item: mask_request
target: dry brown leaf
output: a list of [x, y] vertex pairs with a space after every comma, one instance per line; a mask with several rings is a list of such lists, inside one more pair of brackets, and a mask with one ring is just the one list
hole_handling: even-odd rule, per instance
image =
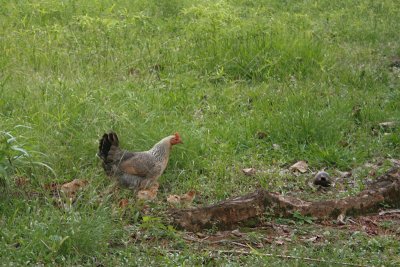
[[67, 196], [70, 197], [70, 198], [75, 196], [78, 190], [79, 190], [84, 187], [88, 184], [88, 181], [86, 180], [78, 179], [74, 179], [74, 180], [68, 183], [66, 183], [62, 185], [60, 190]]
[[299, 172], [303, 173], [307, 172], [308, 168], [308, 165], [306, 161], [299, 161], [297, 162], [293, 165], [290, 167], [289, 166], [289, 170], [293, 171], [294, 172]]
[[128, 207], [129, 201], [128, 199], [121, 199], [119, 202], [119, 207], [121, 208], [125, 208], [127, 205]]
[[24, 187], [30, 183], [30, 180], [24, 177], [16, 177], [15, 182], [15, 184], [19, 187]]
[[242, 171], [245, 175], [250, 176], [251, 176], [255, 175], [256, 171], [256, 169], [254, 168], [246, 168], [242, 169]]
[[60, 185], [54, 182], [50, 182], [52, 183], [44, 184], [43, 188], [46, 190], [51, 191], [56, 191], [60, 189]]

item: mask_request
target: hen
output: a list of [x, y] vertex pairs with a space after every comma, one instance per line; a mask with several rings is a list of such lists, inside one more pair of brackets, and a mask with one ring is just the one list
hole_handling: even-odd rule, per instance
[[142, 152], [131, 152], [120, 149], [118, 137], [113, 131], [107, 134], [104, 134], [99, 143], [99, 150], [98, 155], [103, 161], [102, 165], [107, 175], [116, 178], [120, 186], [128, 188], [136, 191], [148, 188], [162, 175], [167, 165], [172, 146], [178, 144], [182, 143], [181, 137], [178, 133], [164, 138], [154, 145], [150, 150]]

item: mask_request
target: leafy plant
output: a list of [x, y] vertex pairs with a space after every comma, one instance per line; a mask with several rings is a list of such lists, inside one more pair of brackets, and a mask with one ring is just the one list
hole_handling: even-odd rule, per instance
[[164, 238], [173, 239], [177, 238], [175, 229], [170, 225], [167, 226], [162, 223], [161, 218], [149, 216], [144, 216], [140, 228], [146, 231], [149, 235], [149, 236], [157, 238]]
[[313, 224], [313, 222], [314, 218], [310, 216], [305, 216], [301, 214], [297, 211], [295, 211], [292, 215], [294, 219], [295, 219], [297, 223], [301, 225], [305, 223], [309, 224]]
[[44, 167], [50, 171], [55, 175], [54, 170], [47, 164], [43, 162], [34, 160], [31, 154], [35, 151], [28, 151], [23, 145], [18, 142], [17, 138], [9, 132], [4, 131], [0, 131], [0, 186], [5, 187], [7, 184], [9, 179], [14, 175], [21, 175], [19, 174], [29, 175], [28, 168], [34, 168], [34, 166], [40, 166]]
[[23, 158], [28, 158], [29, 156], [28, 152], [19, 145], [18, 144], [16, 138], [9, 132], [0, 131], [0, 186], [6, 186], [8, 178], [13, 174], [17, 173], [19, 163], [25, 159]]

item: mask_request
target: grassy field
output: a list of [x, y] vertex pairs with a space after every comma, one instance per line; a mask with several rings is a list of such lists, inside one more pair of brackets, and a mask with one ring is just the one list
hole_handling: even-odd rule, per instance
[[[245, 244], [251, 247], [247, 254], [226, 251], [233, 244], [206, 246], [199, 242], [188, 242], [184, 234], [172, 228], [162, 219], [166, 210], [165, 198], [170, 194], [181, 194], [193, 188], [199, 193], [195, 206], [250, 192], [259, 186], [285, 194], [301, 194], [307, 198], [343, 196], [359, 192], [368, 180], [388, 169], [392, 159], [400, 158], [400, 128], [382, 129], [378, 123], [400, 120], [400, 68], [394, 66], [400, 63], [400, 4], [394, 0], [370, 1], [285, 1], [279, 0], [183, 1], [106, 1], [4, 1], [0, 2], [0, 176], [0, 265], [79, 265], [102, 266], [136, 265], [161, 266], [225, 265], [240, 266], [330, 266], [336, 262], [392, 266], [400, 264], [399, 228], [390, 220], [378, 224], [384, 231], [372, 236], [363, 227], [357, 230], [308, 224], [308, 218], [278, 219], [265, 215], [265, 220], [285, 231], [270, 242], [264, 240], [270, 235], [258, 229], [247, 230]], [[96, 156], [99, 137], [108, 130], [117, 131], [124, 147], [133, 150], [146, 150], [163, 137], [179, 130], [185, 145], [174, 147], [167, 170], [162, 177], [158, 201], [148, 204], [146, 213], [128, 190], [109, 196], [100, 195], [111, 183], [104, 173]], [[334, 175], [335, 171], [353, 171], [353, 185], [334, 189], [325, 196], [315, 192], [308, 185], [313, 171], [325, 169]], [[45, 185], [70, 181], [76, 178], [89, 180], [89, 184], [68, 208], [60, 208]], [[285, 170], [297, 160], [308, 160], [310, 172], [296, 177]], [[243, 176], [241, 169], [250, 167], [258, 169], [255, 177]], [[120, 209], [117, 202], [123, 198], [131, 199], [128, 208]], [[318, 259], [324, 262], [308, 262], [304, 257]], [[215, 235], [218, 229], [211, 229], [204, 234]], [[268, 254], [297, 257], [293, 259]]]

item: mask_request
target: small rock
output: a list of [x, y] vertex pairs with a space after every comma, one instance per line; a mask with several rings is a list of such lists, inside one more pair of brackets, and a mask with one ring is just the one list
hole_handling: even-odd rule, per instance
[[312, 182], [316, 185], [319, 185], [323, 187], [329, 187], [331, 184], [330, 177], [328, 173], [324, 171], [320, 171], [315, 175], [314, 182]]

